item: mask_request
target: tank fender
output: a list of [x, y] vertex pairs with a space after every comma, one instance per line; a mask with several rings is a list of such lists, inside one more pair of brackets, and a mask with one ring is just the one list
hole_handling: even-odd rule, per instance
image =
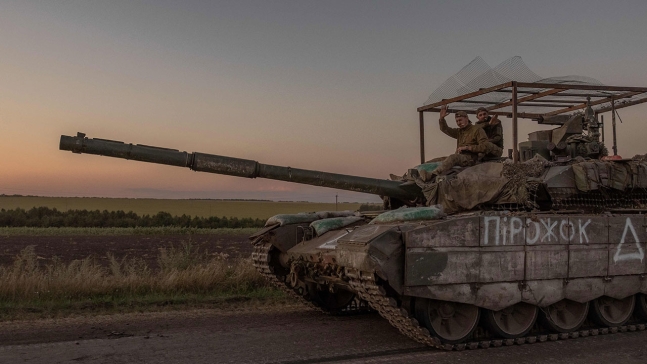
[[606, 280], [607, 284], [604, 285], [605, 289], [604, 291], [604, 295], [617, 299], [623, 299], [636, 293], [640, 291], [643, 279], [637, 275], [633, 275], [629, 276], [616, 276]]
[[309, 223], [302, 223], [300, 224], [294, 224], [275, 227], [268, 232], [269, 242], [275, 247], [282, 252], [285, 253], [303, 239], [303, 233], [304, 229], [308, 229]]
[[521, 302], [522, 298], [521, 292], [518, 282], [503, 282], [505, 283], [488, 284], [481, 286], [476, 295], [475, 305], [497, 311], [515, 304]]
[[471, 304], [491, 310], [500, 310], [520, 302], [524, 302], [542, 307], [547, 307], [563, 299], [567, 299], [577, 302], [584, 303], [605, 295], [617, 299], [623, 299], [638, 292], [644, 292], [645, 280], [638, 275], [628, 276], [581, 278], [566, 280], [561, 279], [528, 281], [524, 285], [520, 282], [505, 282], [485, 284], [459, 284], [437, 285], [406, 287], [405, 291], [406, 295]]
[[406, 288], [406, 294], [434, 299], [471, 304], [492, 310], [499, 310], [520, 302], [526, 302], [541, 307], [545, 307], [564, 299], [563, 280], [557, 279], [555, 280], [531, 281], [526, 285], [522, 285], [518, 282], [504, 282], [481, 285], [475, 284], [459, 284], [410, 287]]
[[376, 270], [383, 279], [387, 280], [389, 286], [400, 294], [403, 294], [404, 276], [404, 244], [402, 238], [402, 234], [399, 229], [392, 229], [378, 238], [370, 242], [368, 252], [368, 258], [372, 260], [376, 266]]
[[571, 300], [582, 303], [584, 303], [601, 296], [604, 294], [604, 287], [602, 279], [603, 278], [596, 277], [592, 278], [580, 278], [571, 280], [564, 288], [565, 294], [565, 298]]
[[352, 268], [367, 272], [374, 272], [381, 278], [388, 281], [389, 285], [401, 295], [403, 291], [403, 280], [404, 250], [401, 230], [396, 226], [374, 225], [364, 225], [339, 240], [335, 253], [338, 264], [345, 267]]
[[257, 238], [268, 233], [273, 230], [280, 226], [279, 222], [274, 224], [272, 225], [266, 226], [260, 230], [257, 231], [248, 237], [252, 241], [253, 241]]
[[564, 281], [563, 279], [553, 279], [551, 280], [537, 280], [529, 281], [524, 285], [522, 287], [522, 301], [534, 305], [541, 307], [546, 307], [560, 301], [565, 298]]
[[522, 293], [518, 282], [501, 282], [481, 285], [475, 284], [462, 284], [440, 285], [421, 286], [407, 287], [405, 294], [408, 295], [446, 301], [458, 302], [477, 306], [492, 310], [497, 311], [515, 304], [522, 301]]

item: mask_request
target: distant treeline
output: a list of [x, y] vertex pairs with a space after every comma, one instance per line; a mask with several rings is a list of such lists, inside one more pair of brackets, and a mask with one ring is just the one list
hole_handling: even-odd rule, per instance
[[263, 227], [266, 220], [248, 218], [224, 217], [192, 217], [187, 215], [173, 216], [166, 212], [160, 212], [154, 215], [146, 215], [140, 216], [134, 212], [87, 210], [76, 210], [60, 211], [44, 207], [37, 207], [27, 210], [18, 208], [10, 210], [0, 209], [0, 227], [168, 227], [172, 226], [210, 229], [219, 228], [242, 228]]

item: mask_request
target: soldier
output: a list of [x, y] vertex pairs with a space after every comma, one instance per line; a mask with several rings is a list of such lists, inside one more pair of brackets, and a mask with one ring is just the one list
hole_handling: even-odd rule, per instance
[[439, 122], [440, 130], [447, 135], [453, 138], [457, 139], [457, 146], [456, 153], [447, 157], [437, 169], [433, 171], [433, 175], [440, 175], [455, 166], [469, 166], [473, 165], [477, 162], [479, 154], [490, 155], [498, 154], [500, 156], [502, 152], [501, 148], [488, 141], [488, 138], [483, 128], [472, 125], [465, 111], [459, 111], [455, 113], [455, 118], [458, 128], [454, 128], [448, 127], [445, 117], [448, 113], [446, 104], [441, 108]]
[[495, 154], [489, 154], [485, 157], [501, 157], [503, 149], [503, 132], [502, 127], [497, 115], [490, 117], [487, 109], [483, 107], [479, 107], [477, 110], [477, 116], [478, 120], [475, 125], [483, 128], [488, 138], [488, 141], [500, 148]]

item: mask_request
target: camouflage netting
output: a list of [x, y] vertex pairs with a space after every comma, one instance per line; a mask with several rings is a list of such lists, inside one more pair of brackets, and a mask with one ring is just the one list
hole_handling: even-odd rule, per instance
[[428, 206], [441, 205], [445, 212], [449, 214], [488, 206], [489, 209], [494, 205], [505, 205], [506, 207], [529, 208], [536, 208], [534, 192], [538, 183], [531, 180], [542, 175], [545, 169], [551, 163], [538, 155], [530, 160], [519, 164], [492, 162], [483, 163], [464, 169], [458, 173], [439, 177], [430, 183], [419, 178], [415, 181], [422, 189]]

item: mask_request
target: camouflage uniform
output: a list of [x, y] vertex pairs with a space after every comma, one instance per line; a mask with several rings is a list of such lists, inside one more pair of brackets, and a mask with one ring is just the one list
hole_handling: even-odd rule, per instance
[[492, 143], [500, 149], [493, 154], [487, 154], [486, 157], [501, 157], [503, 150], [503, 132], [502, 127], [500, 122], [495, 125], [489, 125], [490, 119], [492, 118], [488, 116], [486, 120], [476, 122], [475, 126], [483, 128], [487, 135], [488, 141]]
[[462, 167], [474, 165], [478, 159], [478, 154], [481, 153], [490, 156], [498, 153], [499, 157], [502, 153], [502, 149], [488, 140], [488, 138], [483, 128], [470, 124], [463, 128], [454, 128], [448, 127], [446, 120], [443, 118], [439, 120], [440, 131], [453, 138], [457, 139], [457, 148], [464, 146], [470, 147], [470, 151], [465, 151], [459, 154], [453, 154], [446, 158], [438, 168], [432, 172], [438, 176], [455, 166], [462, 166]]

